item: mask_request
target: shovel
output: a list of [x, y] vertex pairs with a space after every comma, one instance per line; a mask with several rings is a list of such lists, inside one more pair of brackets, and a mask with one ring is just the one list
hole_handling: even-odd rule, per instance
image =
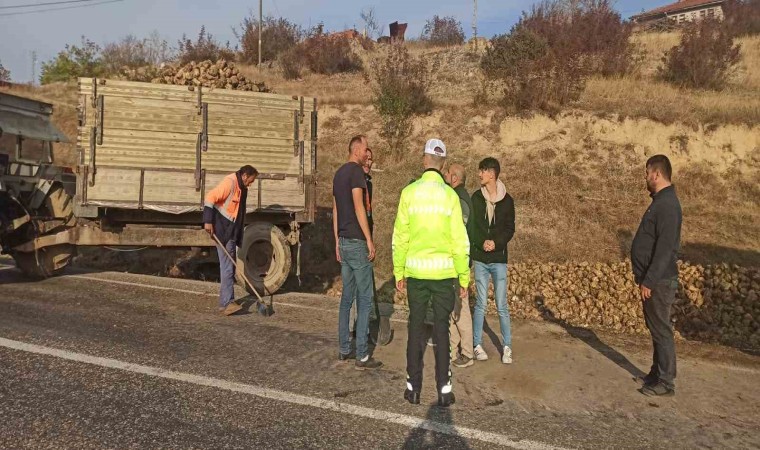
[[250, 289], [254, 293], [258, 300], [257, 303], [257, 309], [260, 314], [268, 317], [274, 314], [274, 310], [271, 301], [271, 295], [270, 298], [270, 303], [267, 305], [252, 284], [245, 274], [244, 270], [239, 270], [235, 260], [226, 249], [215, 234], [211, 234], [211, 235], [218, 246], [222, 249], [224, 253], [236, 269], [237, 272], [239, 272]]

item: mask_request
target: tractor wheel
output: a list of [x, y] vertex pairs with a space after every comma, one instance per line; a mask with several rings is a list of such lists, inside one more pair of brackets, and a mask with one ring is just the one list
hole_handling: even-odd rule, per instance
[[12, 255], [18, 268], [28, 277], [34, 279], [42, 279], [51, 277], [60, 274], [70, 262], [76, 251], [76, 247], [69, 244], [60, 244], [39, 249], [37, 252], [17, 252]]
[[64, 190], [63, 186], [59, 184], [55, 184], [48, 193], [44, 202], [44, 207], [49, 215], [55, 218], [64, 220], [64, 223], [55, 229], [67, 228], [75, 225], [76, 221], [73, 210], [73, 198]]

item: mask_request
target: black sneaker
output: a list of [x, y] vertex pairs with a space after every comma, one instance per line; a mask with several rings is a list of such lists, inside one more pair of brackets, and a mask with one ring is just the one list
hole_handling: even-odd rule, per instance
[[666, 397], [671, 397], [675, 395], [675, 390], [667, 386], [661, 382], [657, 382], [657, 383], [644, 386], [638, 390], [643, 394], [647, 396]]
[[638, 376], [633, 379], [640, 385], [643, 386], [656, 384], [659, 380], [659, 377], [654, 375], [650, 373], [644, 376]]
[[420, 402], [420, 392], [416, 391], [413, 391], [406, 389], [404, 393], [404, 399], [408, 401], [409, 403], [414, 404], [419, 404]]
[[378, 339], [378, 343], [381, 347], [389, 344], [391, 340], [392, 335], [392, 331], [390, 323], [390, 318], [383, 315], [380, 319], [380, 327]]
[[339, 356], [338, 357], [339, 361], [346, 361], [352, 359], [356, 359], [356, 355], [355, 351], [352, 351], [347, 354], [345, 354], [339, 353]]
[[376, 369], [382, 366], [382, 362], [376, 360], [369, 356], [366, 360], [359, 360], [357, 359], [355, 363], [355, 367], [357, 370]]
[[440, 394], [439, 392], [438, 399], [438, 406], [443, 407], [448, 407], [453, 404], [455, 403], [455, 397], [453, 393], [453, 392], [445, 394]]

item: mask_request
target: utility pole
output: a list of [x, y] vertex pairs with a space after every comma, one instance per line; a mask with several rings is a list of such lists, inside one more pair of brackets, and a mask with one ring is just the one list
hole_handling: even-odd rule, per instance
[[31, 84], [34, 85], [36, 84], [36, 71], [37, 55], [36, 51], [32, 51], [31, 53], [32, 67], [32, 77]]
[[478, 50], [477, 31], [477, 0], [474, 0], [474, 6], [473, 15], [472, 26], [473, 34], [474, 46], [476, 51]]
[[261, 68], [262, 56], [262, 38], [263, 16], [263, 0], [259, 0], [259, 16], [258, 39], [258, 67]]

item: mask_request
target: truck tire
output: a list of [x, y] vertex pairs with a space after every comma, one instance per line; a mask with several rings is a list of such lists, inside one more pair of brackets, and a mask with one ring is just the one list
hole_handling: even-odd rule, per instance
[[61, 244], [40, 249], [36, 252], [17, 252], [12, 255], [18, 268], [28, 277], [34, 279], [42, 279], [51, 277], [60, 274], [70, 262], [75, 253], [75, 246], [68, 244]]
[[[238, 253], [238, 269], [244, 268], [246, 276], [261, 296], [270, 295], [278, 291], [286, 281], [291, 269], [291, 248], [283, 232], [276, 226], [267, 222], [255, 222], [244, 229], [243, 244]], [[242, 276], [238, 274], [237, 279], [251, 294], [255, 295], [246, 284]]]

